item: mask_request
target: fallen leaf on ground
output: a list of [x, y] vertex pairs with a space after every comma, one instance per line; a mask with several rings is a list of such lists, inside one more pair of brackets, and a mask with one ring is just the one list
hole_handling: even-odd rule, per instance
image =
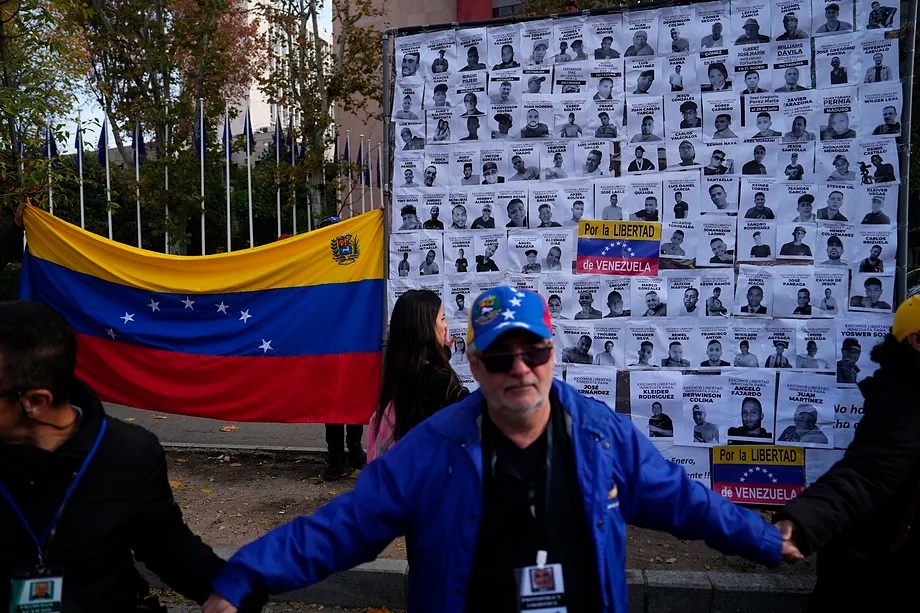
[[163, 420], [167, 419], [167, 416], [163, 415], [154, 415], [153, 418], [159, 420]]
[[201, 492], [204, 493], [208, 494], [213, 493], [214, 490], [211, 488], [205, 487], [200, 489]]
[[123, 420], [126, 421], [130, 422], [135, 420], [137, 418], [133, 417], [127, 417]]
[[188, 461], [188, 459], [184, 458], [176, 458], [175, 461], [179, 463], [187, 463]]
[[176, 479], [169, 479], [169, 484], [172, 489], [179, 489], [181, 486], [181, 481], [180, 481]]
[[238, 462], [235, 462], [230, 464], [231, 467], [241, 467], [242, 465], [242, 464]]
[[225, 432], [231, 432], [237, 429], [238, 429], [238, 427], [234, 425], [229, 425], [231, 426], [224, 426], [219, 429], [220, 431]]

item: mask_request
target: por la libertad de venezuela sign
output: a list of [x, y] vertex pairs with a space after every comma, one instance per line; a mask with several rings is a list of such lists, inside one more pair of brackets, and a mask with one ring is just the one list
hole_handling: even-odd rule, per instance
[[631, 221], [602, 221], [582, 220], [578, 226], [578, 238], [576, 264], [576, 273], [581, 274], [599, 274], [633, 276], [654, 276], [658, 274], [659, 252], [661, 233], [661, 224], [657, 222]]
[[805, 454], [804, 449], [793, 447], [732, 446], [713, 447], [712, 489], [733, 502], [749, 504], [770, 505], [783, 505], [803, 491], [805, 487]]

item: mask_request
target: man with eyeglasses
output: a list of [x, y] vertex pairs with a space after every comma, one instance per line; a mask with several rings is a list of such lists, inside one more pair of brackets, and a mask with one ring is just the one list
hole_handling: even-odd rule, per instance
[[0, 603], [18, 603], [9, 591], [38, 577], [56, 586], [42, 611], [161, 611], [155, 597], [148, 596], [145, 582], [135, 569], [135, 557], [160, 576], [172, 588], [201, 604], [209, 597], [210, 585], [223, 567], [223, 561], [186, 526], [168, 481], [164, 452], [154, 435], [135, 425], [107, 416], [92, 388], [74, 377], [78, 341], [71, 326], [49, 306], [40, 302], [14, 301], [0, 303], [0, 527]]
[[671, 532], [685, 539], [702, 539], [722, 552], [742, 555], [769, 565], [799, 553], [753, 512], [737, 507], [706, 487], [691, 480], [681, 467], [666, 460], [630, 420], [554, 378], [555, 352], [549, 309], [540, 294], [500, 285], [479, 295], [472, 304], [467, 339], [470, 369], [480, 389], [422, 423], [384, 455], [367, 465], [354, 490], [339, 496], [310, 516], [300, 517], [239, 551], [214, 585], [217, 594], [205, 605], [204, 613], [234, 613], [237, 601], [260, 586], [272, 593], [306, 585], [377, 555], [393, 538], [409, 532], [408, 555], [412, 569], [408, 589], [408, 609], [422, 611], [516, 611], [523, 586], [519, 581], [534, 567], [550, 567], [565, 587], [565, 607], [572, 612], [627, 610], [624, 532], [629, 521]]

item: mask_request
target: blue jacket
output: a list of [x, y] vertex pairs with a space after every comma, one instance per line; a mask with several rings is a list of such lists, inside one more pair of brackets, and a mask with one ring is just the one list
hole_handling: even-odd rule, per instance
[[[248, 545], [234, 555], [212, 587], [234, 605], [253, 589], [260, 588], [276, 593], [313, 584], [334, 573], [374, 559], [392, 539], [405, 534], [413, 544], [408, 600], [409, 611], [463, 612], [482, 512], [482, 468], [479, 419], [485, 401], [479, 390], [420, 424], [384, 455], [369, 464], [360, 474], [354, 490], [339, 496], [311, 515], [299, 517]], [[670, 532], [682, 539], [701, 539], [717, 550], [772, 565], [780, 561], [781, 541], [778, 531], [753, 512], [737, 506], [689, 478], [683, 468], [664, 459], [648, 439], [625, 417], [557, 380], [552, 386], [566, 412], [585, 510], [593, 535], [605, 611], [627, 611], [627, 587], [625, 575], [626, 523]]]

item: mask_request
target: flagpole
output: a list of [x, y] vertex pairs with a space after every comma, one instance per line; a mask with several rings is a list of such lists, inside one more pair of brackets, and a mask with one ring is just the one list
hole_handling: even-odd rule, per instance
[[364, 149], [364, 189], [370, 192], [370, 198], [371, 210], [374, 211], [374, 186], [371, 180], [374, 177], [371, 177], [371, 139], [367, 139]]
[[[165, 220], [166, 224], [164, 234], [164, 253], [168, 254], [170, 252], [169, 247], [169, 234], [168, 229], [169, 215], [168, 196], [165, 203]], [[164, 165], [164, 181], [165, 193], [168, 194], [169, 190], [169, 167], [168, 162]], [[165, 125], [165, 129], [164, 138], [166, 142], [164, 148], [164, 152], [167, 150], [169, 138], [169, 125]]]
[[250, 101], [247, 98], [247, 113], [245, 121], [246, 127], [244, 138], [246, 143], [247, 182], [248, 198], [248, 214], [249, 236], [249, 248], [255, 247], [254, 240], [253, 209], [251, 162], [251, 144], [250, 135], [252, 134], [251, 117], [249, 105]]
[[52, 139], [51, 124], [50, 119], [46, 125], [46, 149], [48, 157], [48, 178], [49, 200], [49, 211], [52, 216], [54, 215], [53, 193], [51, 171], [52, 154], [51, 139]]
[[[282, 135], [280, 126], [281, 116], [281, 109], [280, 105], [276, 105], [276, 120], [275, 137], [276, 159], [276, 175], [280, 175], [280, 162], [281, 140]], [[280, 180], [276, 192], [276, 206], [277, 228], [277, 236], [281, 236], [281, 197]]]
[[226, 221], [227, 243], [227, 252], [232, 252], [231, 237], [231, 201], [230, 178], [231, 139], [229, 119], [229, 106], [226, 104], [225, 109], [224, 136], [225, 144], [225, 165], [226, 187]]
[[203, 106], [203, 99], [199, 97], [199, 140], [200, 144], [199, 148], [200, 160], [200, 184], [201, 206], [201, 254], [206, 256], [205, 219], [205, 151], [206, 145]]
[[77, 133], [78, 143], [77, 159], [78, 165], [79, 203], [80, 201], [80, 227], [85, 230], [85, 212], [84, 191], [83, 168], [83, 147], [82, 124], [80, 114], [78, 113]]
[[[361, 199], [361, 209], [362, 213], [366, 212], [366, 187], [364, 183], [364, 172], [366, 156], [366, 152], [362, 154], [360, 162], [360, 169], [359, 181], [361, 185], [361, 190], [362, 194]], [[364, 134], [359, 134], [360, 140], [364, 144]], [[364, 146], [360, 148], [364, 151]]]
[[379, 193], [381, 206], [385, 206], [383, 181], [381, 175], [381, 159], [382, 143], [379, 143], [377, 149], [377, 181], [379, 189]]
[[111, 206], [111, 181], [109, 161], [108, 141], [107, 134], [107, 116], [102, 127], [103, 132], [104, 148], [105, 169], [106, 175], [106, 204], [108, 231], [108, 236], [109, 240], [113, 240], [113, 224]]
[[294, 180], [295, 152], [296, 146], [294, 138], [293, 121], [293, 108], [291, 111], [291, 118], [289, 122], [289, 131], [290, 129], [289, 139], [291, 143], [291, 149], [290, 153], [291, 159], [292, 183], [292, 232], [295, 236], [297, 233], [297, 202], [296, 181]]
[[[352, 176], [351, 163], [350, 159], [346, 159], [346, 163], [348, 164], [348, 180], [347, 201], [349, 208], [349, 212], [351, 212], [352, 192], [353, 187], [352, 182]], [[350, 130], [346, 130], [346, 151], [350, 153]]]
[[141, 138], [141, 126], [140, 121], [136, 121], [135, 136], [133, 145], [134, 153], [135, 176], [136, 182], [136, 206], [137, 228], [137, 241], [138, 248], [142, 248], [141, 204], [140, 201], [140, 192], [139, 188], [140, 174], [139, 170], [140, 164], [140, 147], [139, 143]]

